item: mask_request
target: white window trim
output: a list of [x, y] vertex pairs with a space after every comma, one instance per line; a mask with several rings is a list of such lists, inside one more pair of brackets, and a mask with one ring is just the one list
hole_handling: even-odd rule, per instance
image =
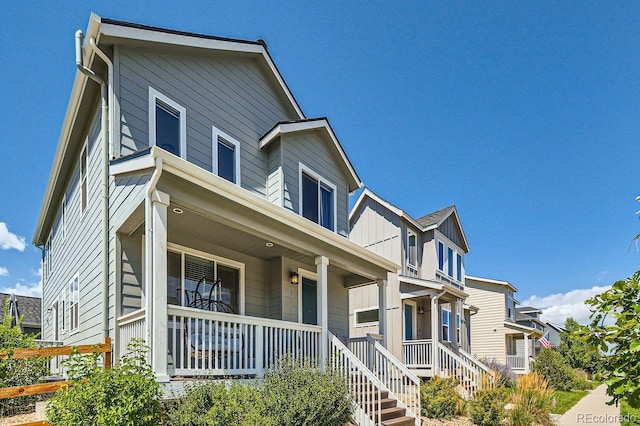
[[[439, 237], [436, 240], [436, 265], [437, 271], [451, 280], [457, 283], [463, 284], [465, 275], [464, 253], [460, 251], [454, 243]], [[453, 261], [452, 270], [453, 275], [449, 275], [449, 263], [448, 250], [451, 249], [453, 253], [452, 260]], [[439, 259], [439, 245], [443, 244], [443, 268], [440, 270]], [[461, 279], [457, 280], [457, 255], [460, 255], [461, 259], [461, 272], [460, 270]]]
[[[303, 216], [303, 205], [302, 201], [303, 199], [302, 176], [304, 173], [318, 181], [319, 186], [324, 185], [333, 190], [333, 229], [329, 229], [336, 233], [337, 225], [337, 186], [330, 181], [326, 179], [319, 174], [308, 167], [301, 162], [299, 162], [299, 177], [298, 181], [299, 187], [299, 196], [298, 200], [299, 208], [299, 215]], [[319, 188], [317, 196], [318, 196], [318, 207], [320, 210], [321, 204], [321, 192]], [[318, 225], [320, 225], [321, 213], [319, 209], [318, 214]]]
[[212, 125], [212, 172], [216, 175], [218, 175], [218, 136], [234, 146], [235, 168], [236, 179], [235, 184], [241, 187], [241, 166], [240, 161], [241, 145], [239, 141]]
[[78, 320], [75, 328], [72, 328], [72, 317], [71, 313], [72, 301], [72, 296], [69, 291], [66, 309], [69, 309], [70, 313], [69, 318], [69, 334], [72, 335], [78, 333], [80, 329], [79, 325], [80, 323], [80, 313], [81, 315], [80, 306], [80, 291], [81, 285], [80, 287], [79, 273], [75, 273], [77, 274], [67, 283], [67, 289], [73, 281], [77, 280], [78, 284], [78, 298], [77, 302], [78, 316]]
[[299, 278], [299, 282], [297, 286], [298, 288], [298, 323], [302, 324], [303, 317], [302, 306], [302, 279], [307, 278], [316, 281], [316, 285], [318, 285], [317, 273], [304, 269], [298, 267], [297, 271]]
[[230, 259], [215, 255], [195, 249], [183, 246], [173, 243], [167, 243], [167, 250], [177, 252], [182, 255], [181, 264], [182, 274], [181, 281], [184, 282], [184, 255], [187, 254], [203, 258], [204, 259], [213, 261], [217, 264], [219, 264], [239, 269], [239, 285], [240, 289], [239, 300], [239, 315], [245, 315], [245, 264], [241, 262], [235, 261]]
[[403, 306], [408, 305], [412, 307], [412, 318], [413, 336], [412, 340], [416, 340], [417, 336], [417, 302], [409, 300], [404, 300], [402, 308], [402, 341], [406, 341], [406, 327], [405, 310]]
[[378, 316], [380, 316], [379, 310], [379, 306], [371, 306], [369, 307], [356, 309], [355, 308], [353, 317], [354, 319], [354, 327], [357, 328], [367, 327], [379, 325], [379, 319], [378, 321], [374, 321], [359, 323], [357, 321], [357, 314], [360, 312], [377, 310], [378, 312]]
[[[407, 232], [406, 249], [407, 253], [406, 254], [407, 265], [417, 271], [418, 247], [417, 233], [407, 228]], [[410, 254], [410, 237], [414, 235], [416, 244], [415, 248], [416, 250], [416, 254], [415, 263], [411, 263]]]
[[187, 148], [186, 139], [186, 108], [171, 99], [150, 86], [149, 87], [149, 102], [148, 106], [149, 136], [149, 146], [156, 146], [156, 102], [159, 100], [179, 112], [180, 136], [180, 158], [186, 159]]

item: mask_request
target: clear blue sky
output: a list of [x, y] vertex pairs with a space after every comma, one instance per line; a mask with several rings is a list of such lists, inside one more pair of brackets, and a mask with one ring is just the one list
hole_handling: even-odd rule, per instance
[[76, 29], [85, 30], [91, 10], [101, 16], [188, 31], [248, 39], [264, 39], [281, 72], [308, 117], [327, 116], [366, 186], [416, 217], [456, 203], [472, 250], [466, 260], [468, 274], [508, 280], [518, 287], [520, 300], [609, 284], [640, 269], [640, 253], [628, 251], [632, 236], [640, 232], [635, 198], [640, 192], [640, 2], [401, 2], [293, 2], [167, 2], [42, 2], [11, 2], [4, 6], [0, 31], [0, 92], [3, 102], [0, 117], [0, 219], [15, 236], [27, 238], [24, 251], [0, 246], [0, 290], [38, 283], [39, 251], [30, 244], [75, 73], [73, 36]]

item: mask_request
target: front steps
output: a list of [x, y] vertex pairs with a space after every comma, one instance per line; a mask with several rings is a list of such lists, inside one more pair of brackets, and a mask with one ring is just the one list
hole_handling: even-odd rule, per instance
[[408, 416], [404, 407], [399, 406], [397, 399], [390, 396], [388, 391], [374, 391], [364, 391], [368, 394], [365, 397], [371, 410], [370, 418], [376, 425], [380, 424], [384, 426], [415, 426], [416, 422], [415, 418]]

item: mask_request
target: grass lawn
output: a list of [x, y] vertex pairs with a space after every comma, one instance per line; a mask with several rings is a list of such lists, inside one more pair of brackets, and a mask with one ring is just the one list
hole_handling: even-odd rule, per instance
[[584, 390], [573, 390], [571, 391], [555, 391], [554, 395], [556, 402], [556, 407], [551, 411], [555, 414], [563, 414], [576, 404], [578, 401], [588, 394], [588, 391]]
[[640, 409], [635, 409], [630, 407], [627, 402], [623, 400], [621, 403], [621, 408], [620, 413], [623, 419], [627, 416], [629, 421], [624, 421], [620, 424], [623, 426], [627, 426], [640, 425]]

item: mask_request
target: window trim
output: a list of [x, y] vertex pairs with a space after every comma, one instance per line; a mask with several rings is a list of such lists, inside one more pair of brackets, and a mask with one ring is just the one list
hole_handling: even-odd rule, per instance
[[[379, 325], [380, 312], [379, 311], [379, 306], [371, 306], [369, 307], [368, 307], [356, 309], [355, 308], [353, 317], [354, 327], [357, 328], [367, 327]], [[365, 312], [368, 311], [377, 311], [378, 313], [378, 319], [377, 321], [373, 321], [358, 323], [357, 318], [357, 314], [361, 312]]]
[[[406, 249], [407, 250], [406, 257], [407, 265], [412, 268], [417, 270], [418, 248], [417, 233], [407, 228], [407, 232]], [[415, 258], [413, 264], [411, 261], [411, 248], [410, 244], [411, 236], [415, 237]]]
[[235, 174], [235, 181], [230, 181], [241, 187], [241, 158], [240, 154], [241, 148], [241, 143], [236, 139], [212, 125], [212, 172], [217, 176], [219, 176], [218, 165], [218, 146], [220, 137], [234, 146]]
[[186, 108], [176, 102], [152, 87], [150, 85], [148, 90], [149, 96], [148, 108], [149, 136], [149, 146], [156, 146], [156, 107], [158, 100], [161, 102], [174, 109], [179, 113], [179, 120], [180, 136], [179, 140], [180, 148], [180, 153], [179, 157], [186, 160], [187, 156], [186, 131]]
[[[69, 310], [69, 335], [79, 332], [80, 316], [80, 286], [79, 273], [76, 273], [74, 277], [67, 283], [67, 288], [69, 291], [67, 304], [69, 305], [65, 308]], [[72, 295], [69, 286], [75, 281], [77, 281], [78, 288], [77, 295], [77, 303], [73, 303]], [[73, 315], [72, 310], [76, 304], [78, 313], [77, 318], [77, 323], [74, 328]]]
[[[305, 165], [301, 162], [299, 162], [298, 173], [298, 182], [299, 186], [298, 191], [298, 214], [303, 217], [303, 188], [302, 181], [303, 173], [318, 181], [318, 190], [317, 194], [318, 198], [318, 220], [317, 224], [333, 232], [336, 232], [337, 226], [337, 186], [322, 176]], [[322, 184], [332, 190], [333, 197], [332, 198], [333, 229], [327, 228], [321, 225], [321, 188]]]

